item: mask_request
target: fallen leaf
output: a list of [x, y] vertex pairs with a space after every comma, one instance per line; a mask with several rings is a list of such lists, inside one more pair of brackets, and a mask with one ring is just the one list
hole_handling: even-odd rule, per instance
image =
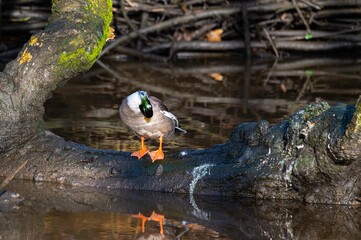
[[279, 86], [282, 92], [285, 93], [287, 92], [287, 88], [286, 87], [282, 82]]
[[222, 40], [221, 36], [222, 38], [223, 30], [221, 29], [217, 29], [213, 30], [206, 34], [207, 41], [210, 42], [221, 42]]
[[210, 77], [217, 81], [223, 81], [223, 77], [224, 78], [222, 74], [218, 73], [212, 73], [208, 75], [210, 76]]

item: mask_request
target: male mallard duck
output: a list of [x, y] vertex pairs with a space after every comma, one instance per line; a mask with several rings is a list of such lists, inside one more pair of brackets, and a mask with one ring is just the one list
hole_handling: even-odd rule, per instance
[[139, 159], [149, 152], [144, 144], [144, 139], [154, 139], [159, 138], [159, 149], [148, 153], [153, 161], [164, 159], [164, 155], [162, 148], [163, 137], [166, 138], [173, 134], [176, 129], [182, 132], [187, 132], [179, 127], [179, 123], [177, 119], [159, 99], [153, 96], [148, 96], [145, 91], [137, 91], [124, 99], [119, 109], [120, 116], [123, 122], [141, 138], [141, 149], [132, 153], [131, 156], [135, 156]]

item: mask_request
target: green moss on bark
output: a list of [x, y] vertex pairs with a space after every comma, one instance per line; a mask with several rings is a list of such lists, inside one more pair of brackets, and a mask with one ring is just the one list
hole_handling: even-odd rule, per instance
[[295, 172], [306, 172], [311, 169], [314, 169], [315, 164], [315, 160], [314, 156], [310, 155], [311, 154], [307, 154], [298, 158], [298, 159], [295, 164], [294, 169]]
[[[85, 11], [92, 11], [86, 14], [98, 15], [95, 19], [91, 18], [87, 18], [82, 24], [88, 24], [87, 31], [82, 30], [85, 28], [80, 27], [76, 36], [70, 36], [68, 51], [64, 51], [60, 56], [58, 64], [60, 71], [63, 69], [70, 70], [77, 73], [87, 70], [94, 64], [100, 54], [102, 49], [105, 44], [107, 39], [112, 18], [112, 0], [89, 0], [87, 5], [83, 7]], [[90, 31], [89, 30], [89, 24], [92, 24]], [[88, 32], [92, 35], [88, 35]], [[92, 21], [94, 22], [87, 22]]]

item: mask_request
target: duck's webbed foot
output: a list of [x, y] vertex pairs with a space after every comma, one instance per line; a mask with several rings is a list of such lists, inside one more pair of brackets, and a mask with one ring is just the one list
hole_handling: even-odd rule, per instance
[[142, 233], [146, 232], [145, 231], [145, 224], [148, 220], [148, 217], [147, 217], [140, 213], [136, 214], [138, 215], [130, 215], [134, 218], [140, 219], [142, 223], [141, 222], [142, 226]]
[[150, 152], [149, 151], [150, 158], [151, 156], [152, 162], [153, 162], [157, 160], [161, 160], [164, 159], [164, 154], [162, 148], [163, 136], [160, 136], [159, 141], [160, 139], [160, 142], [158, 150]]
[[162, 150], [163, 149], [158, 149], [158, 150], [150, 152], [149, 151], [150, 158], [151, 156], [152, 162], [153, 162], [157, 160], [161, 160], [164, 159], [164, 154]]
[[141, 158], [149, 152], [145, 145], [144, 144], [144, 137], [141, 137], [141, 149], [138, 151], [133, 152], [131, 155], [132, 156], [134, 156], [138, 158], [139, 159]]
[[163, 227], [163, 222], [165, 218], [164, 215], [158, 214], [153, 211], [153, 212], [149, 218], [149, 220], [155, 221], [159, 222], [160, 226], [160, 234], [164, 235], [162, 234], [164, 234]]
[[148, 153], [148, 149], [146, 148], [147, 147], [143, 148], [138, 151], [133, 152], [131, 155], [132, 156], [134, 156], [138, 158], [139, 159], [141, 158]]

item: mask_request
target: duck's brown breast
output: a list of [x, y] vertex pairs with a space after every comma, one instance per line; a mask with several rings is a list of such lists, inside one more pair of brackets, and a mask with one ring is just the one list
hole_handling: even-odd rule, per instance
[[161, 136], [167, 137], [174, 133], [175, 125], [172, 119], [169, 118], [162, 114], [158, 102], [152, 102], [153, 110], [153, 117], [148, 121], [141, 112], [135, 112], [131, 110], [124, 100], [119, 109], [121, 119], [127, 126], [139, 136], [142, 136], [147, 139], [155, 139]]

